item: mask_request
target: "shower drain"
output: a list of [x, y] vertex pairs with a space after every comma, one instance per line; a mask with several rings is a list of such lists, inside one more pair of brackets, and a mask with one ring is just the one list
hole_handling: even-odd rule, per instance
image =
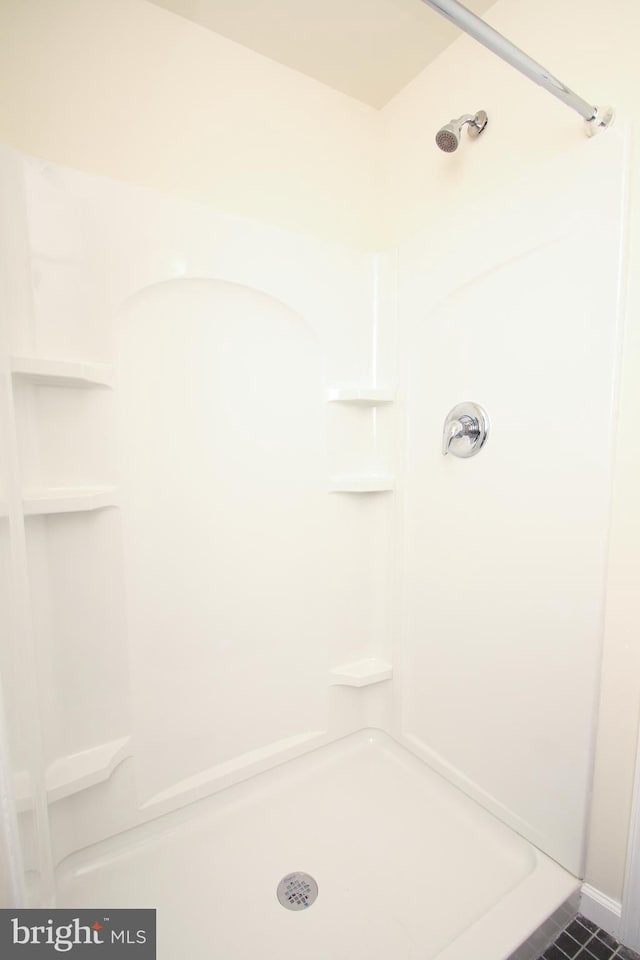
[[295, 872], [285, 876], [277, 886], [277, 897], [282, 906], [290, 910], [298, 911], [305, 909], [314, 903], [318, 894], [318, 887], [314, 878], [303, 872]]

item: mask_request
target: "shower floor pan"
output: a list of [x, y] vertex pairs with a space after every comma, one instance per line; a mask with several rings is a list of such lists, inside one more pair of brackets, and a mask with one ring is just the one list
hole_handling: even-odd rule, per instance
[[[383, 732], [363, 731], [227, 789], [198, 803], [73, 855], [59, 867], [59, 905], [70, 907], [157, 907], [158, 960], [418, 960], [504, 960], [552, 914], [568, 922], [567, 913], [577, 902], [578, 881], [459, 792]], [[313, 877], [318, 886], [317, 900], [304, 910], [284, 909], [276, 894], [279, 882], [298, 870]], [[532, 947], [518, 951], [518, 959], [536, 955]]]

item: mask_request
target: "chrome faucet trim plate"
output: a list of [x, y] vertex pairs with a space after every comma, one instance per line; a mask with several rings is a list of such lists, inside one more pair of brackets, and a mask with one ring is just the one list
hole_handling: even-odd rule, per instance
[[451, 454], [460, 458], [468, 458], [477, 454], [482, 448], [487, 440], [489, 429], [489, 420], [487, 414], [481, 406], [472, 402], [464, 402], [455, 406], [446, 417], [443, 431], [442, 450], [443, 455]]

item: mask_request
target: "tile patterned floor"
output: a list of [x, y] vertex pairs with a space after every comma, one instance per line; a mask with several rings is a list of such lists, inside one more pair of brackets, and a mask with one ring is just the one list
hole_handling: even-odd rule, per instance
[[556, 940], [545, 952], [540, 960], [614, 960], [640, 960], [639, 955], [625, 947], [604, 931], [582, 916], [578, 916], [559, 936]]

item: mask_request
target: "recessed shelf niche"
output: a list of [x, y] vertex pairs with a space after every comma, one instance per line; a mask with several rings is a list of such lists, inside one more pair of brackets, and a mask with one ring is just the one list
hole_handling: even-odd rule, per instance
[[39, 685], [43, 692], [41, 703], [45, 780], [48, 799], [52, 802], [106, 780], [124, 757], [130, 755], [131, 718], [127, 674], [127, 637], [124, 586], [118, 565], [122, 549], [122, 528], [120, 511], [101, 509], [115, 502], [115, 487], [36, 491], [38, 496], [25, 504], [25, 532], [28, 572], [33, 599], [33, 633], [37, 656]]
[[111, 387], [113, 382], [113, 368], [105, 364], [13, 355], [11, 359], [14, 405], [23, 489], [23, 504], [26, 515], [96, 509], [113, 504], [114, 448]]
[[[358, 494], [391, 492], [395, 485], [395, 477], [378, 466], [378, 454], [370, 445], [375, 433], [371, 428], [371, 416], [355, 413], [349, 416], [345, 410], [342, 415], [333, 417], [333, 435], [336, 439], [334, 448], [337, 452], [332, 464], [339, 469], [329, 476], [329, 492], [334, 493]], [[395, 399], [394, 388], [368, 385], [351, 386], [332, 386], [327, 389], [327, 401], [332, 404], [339, 404], [346, 407], [361, 408], [370, 414], [379, 406], [391, 404]], [[342, 473], [341, 467], [346, 468]]]

